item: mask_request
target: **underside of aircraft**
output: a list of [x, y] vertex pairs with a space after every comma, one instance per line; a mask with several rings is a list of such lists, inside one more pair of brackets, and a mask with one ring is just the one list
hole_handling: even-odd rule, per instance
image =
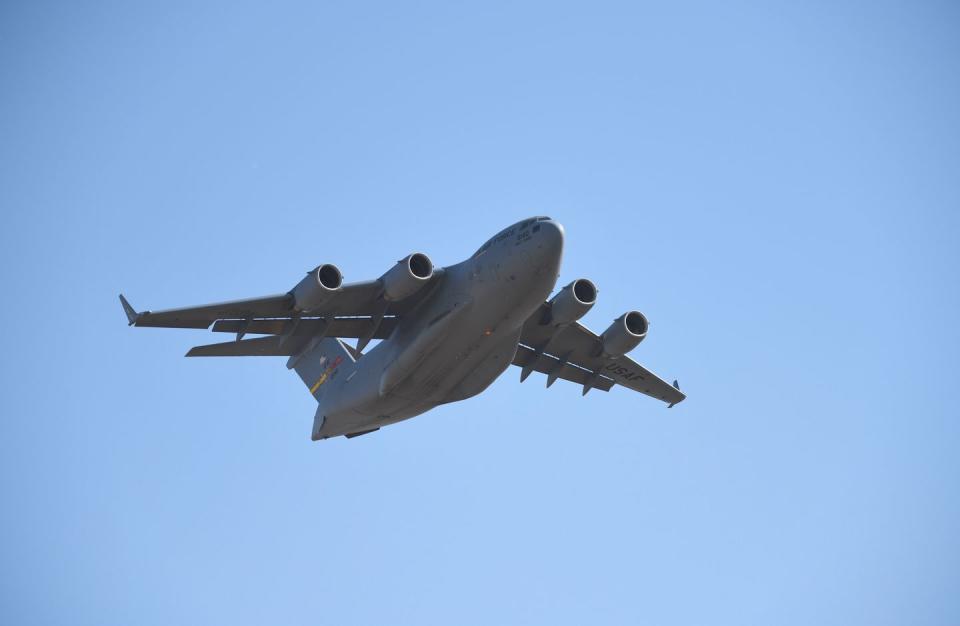
[[[512, 364], [521, 368], [521, 382], [533, 372], [545, 374], [547, 388], [560, 378], [582, 386], [583, 395], [593, 389], [608, 391], [616, 384], [673, 405], [686, 399], [675, 380], [671, 385], [625, 355], [647, 336], [648, 322], [638, 310], [622, 314], [599, 336], [578, 322], [596, 303], [597, 289], [589, 279], [575, 279], [548, 300], [558, 278], [563, 249], [564, 227], [548, 217], [534, 217], [510, 226], [491, 238], [469, 260], [444, 268], [435, 268], [429, 257], [420, 252], [407, 255], [377, 280], [343, 284], [341, 271], [331, 263], [317, 266], [288, 292], [270, 296], [152, 312], [137, 312], [121, 294], [120, 298], [130, 326], [206, 329], [235, 335], [231, 341], [193, 347], [185, 356], [287, 356], [287, 368], [296, 371], [318, 403], [311, 437], [315, 440], [338, 436], [354, 437], [420, 414], [442, 404], [466, 399], [483, 391]], [[364, 353], [371, 340], [381, 340]], [[342, 340], [356, 339], [355, 347]]]

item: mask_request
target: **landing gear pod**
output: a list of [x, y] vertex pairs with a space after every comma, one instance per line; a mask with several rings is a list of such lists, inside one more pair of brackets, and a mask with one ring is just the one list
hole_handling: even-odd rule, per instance
[[380, 278], [383, 288], [383, 298], [388, 301], [397, 301], [402, 300], [414, 294], [427, 284], [433, 275], [433, 263], [424, 253], [413, 253], [402, 259]]
[[296, 285], [291, 292], [294, 299], [294, 309], [299, 312], [308, 312], [319, 308], [329, 301], [342, 285], [342, 274], [336, 266], [331, 264], [322, 264], [307, 274], [307, 276]]
[[648, 322], [644, 315], [638, 311], [630, 311], [617, 318], [601, 335], [602, 345], [602, 351], [606, 356], [619, 357], [634, 349], [645, 338], [648, 328]]
[[554, 325], [561, 325], [568, 324], [581, 318], [590, 310], [596, 301], [597, 295], [597, 289], [593, 283], [586, 279], [577, 279], [566, 286], [551, 299], [551, 305], [547, 323]]

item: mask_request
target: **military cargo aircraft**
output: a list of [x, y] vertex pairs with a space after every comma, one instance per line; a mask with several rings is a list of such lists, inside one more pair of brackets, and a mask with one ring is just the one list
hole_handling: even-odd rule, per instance
[[[559, 378], [581, 385], [583, 395], [592, 389], [608, 391], [615, 383], [673, 405], [686, 399], [675, 380], [672, 386], [625, 355], [645, 338], [649, 322], [639, 311], [629, 311], [619, 317], [599, 336], [577, 322], [596, 302], [597, 290], [593, 282], [583, 278], [572, 281], [546, 302], [558, 278], [564, 243], [564, 227], [549, 217], [533, 217], [508, 227], [484, 243], [469, 259], [448, 267], [436, 269], [428, 256], [419, 252], [407, 255], [377, 280], [343, 284], [341, 271], [333, 264], [318, 265], [288, 292], [271, 296], [153, 312], [136, 312], [121, 294], [120, 299], [131, 326], [208, 329], [236, 335], [233, 341], [193, 347], [185, 356], [288, 356], [287, 367], [296, 371], [319, 405], [313, 423], [312, 440], [341, 436], [356, 437], [423, 413], [439, 405], [466, 399], [481, 393], [512, 364], [521, 368], [521, 383], [534, 371], [545, 374], [548, 388]], [[372, 339], [381, 339], [367, 353], [362, 352]], [[347, 338], [358, 339], [355, 348], [342, 340]]]

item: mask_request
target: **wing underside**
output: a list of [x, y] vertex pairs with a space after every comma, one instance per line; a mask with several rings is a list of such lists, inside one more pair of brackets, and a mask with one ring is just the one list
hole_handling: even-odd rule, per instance
[[552, 384], [551, 375], [584, 385], [583, 394], [594, 388], [608, 390], [614, 383], [673, 405], [686, 398], [676, 385], [668, 383], [627, 356], [611, 357], [602, 354], [601, 337], [577, 322], [562, 326], [541, 323], [546, 318], [543, 309], [544, 305], [525, 324], [520, 338], [521, 348], [513, 363], [524, 369], [521, 376], [524, 380], [532, 370], [548, 374], [548, 385]]
[[588, 390], [593, 388], [608, 391], [614, 384], [614, 380], [602, 375], [594, 375], [594, 372], [585, 369], [570, 362], [564, 361], [552, 355], [542, 353], [538, 354], [536, 350], [527, 346], [520, 345], [512, 363], [523, 368], [524, 372], [535, 371], [547, 375], [549, 385], [558, 378], [582, 385]]
[[[235, 333], [235, 341], [198, 346], [188, 351], [187, 356], [296, 356], [307, 351], [310, 345], [325, 337], [356, 338], [360, 349], [370, 340], [387, 338], [394, 330], [400, 317], [414, 309], [435, 286], [443, 271], [437, 271], [431, 281], [416, 294], [398, 302], [388, 302], [383, 297], [383, 287], [380, 281], [368, 281], [343, 285], [321, 310], [311, 310], [309, 316], [296, 312], [291, 293], [167, 310], [136, 312], [121, 294], [120, 298], [131, 326], [148, 327], [210, 329], [214, 332]], [[265, 337], [244, 339], [245, 335], [269, 335]]]

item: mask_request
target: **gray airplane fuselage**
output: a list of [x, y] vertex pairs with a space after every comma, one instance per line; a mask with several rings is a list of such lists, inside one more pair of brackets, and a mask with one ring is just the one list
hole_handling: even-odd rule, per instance
[[512, 363], [523, 324], [552, 292], [558, 277], [562, 257], [564, 236], [562, 225], [547, 218], [520, 222], [495, 235], [471, 258], [442, 270], [442, 276], [412, 312], [402, 317], [392, 334], [358, 359], [355, 365], [329, 380], [321, 398], [314, 425], [314, 440], [373, 429], [418, 415], [439, 405], [471, 397], [483, 391]]

